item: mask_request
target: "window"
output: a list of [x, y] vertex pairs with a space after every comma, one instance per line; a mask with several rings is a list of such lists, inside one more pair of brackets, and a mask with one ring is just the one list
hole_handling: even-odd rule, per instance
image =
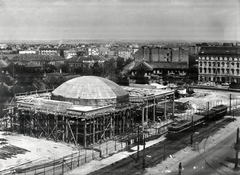
[[222, 74], [224, 74], [225, 69], [222, 69]]

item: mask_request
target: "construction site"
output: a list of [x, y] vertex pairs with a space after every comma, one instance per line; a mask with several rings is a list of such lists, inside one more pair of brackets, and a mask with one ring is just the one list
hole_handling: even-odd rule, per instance
[[[122, 149], [128, 145], [133, 144], [139, 139], [137, 135], [145, 133], [146, 137], [151, 135], [151, 133], [158, 134], [162, 132], [164, 127], [163, 123], [169, 116], [174, 115], [174, 91], [157, 89], [154, 87], [134, 86], [122, 87], [107, 79], [93, 76], [85, 76], [72, 79], [64, 83], [52, 91], [36, 92], [32, 92], [20, 94], [15, 94], [16, 106], [6, 109], [4, 118], [1, 121], [1, 130], [8, 131], [39, 139], [43, 139], [56, 142], [71, 144], [83, 148], [97, 148], [102, 144], [110, 140], [115, 140], [115, 152], [116, 150], [116, 142], [125, 143], [118, 149]], [[101, 157], [104, 151], [99, 148], [99, 156], [92, 157]], [[165, 108], [160, 111], [156, 106], [162, 106]], [[167, 106], [167, 103], [171, 103], [171, 107]], [[22, 150], [27, 152], [32, 150]]]

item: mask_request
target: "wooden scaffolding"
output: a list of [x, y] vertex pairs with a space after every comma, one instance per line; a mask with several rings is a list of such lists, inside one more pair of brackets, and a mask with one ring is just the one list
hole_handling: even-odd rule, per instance
[[[143, 97], [130, 97], [130, 104], [126, 107], [118, 109], [111, 107], [106, 107], [100, 110], [87, 112], [79, 111], [73, 111], [61, 112], [53, 110], [48, 110], [34, 107], [34, 106], [29, 99], [29, 103], [19, 103], [15, 110], [8, 111], [7, 119], [2, 123], [11, 131], [39, 138], [44, 137], [44, 138], [56, 141], [61, 141], [78, 145], [82, 145], [86, 147], [92, 144], [98, 143], [111, 138], [136, 131], [137, 125], [142, 125], [143, 130], [147, 127], [146, 123], [150, 120], [155, 122], [156, 114], [156, 105], [163, 103], [165, 104], [170, 101], [173, 103], [173, 114], [174, 112], [174, 93], [172, 92], [165, 93]], [[141, 114], [139, 116], [139, 110]]]

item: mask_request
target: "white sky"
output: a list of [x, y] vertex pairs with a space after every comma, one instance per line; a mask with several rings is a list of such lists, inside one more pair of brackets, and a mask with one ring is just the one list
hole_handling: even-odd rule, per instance
[[130, 39], [185, 40], [240, 40], [240, 0], [0, 0], [0, 40], [40, 40], [83, 39]]

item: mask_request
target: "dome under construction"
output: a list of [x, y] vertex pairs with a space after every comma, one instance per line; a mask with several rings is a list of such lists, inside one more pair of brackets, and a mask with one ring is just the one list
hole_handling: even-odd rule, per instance
[[81, 76], [83, 77], [79, 77], [69, 80], [62, 84], [58, 87], [52, 92], [52, 99], [54, 100], [67, 101], [71, 102], [75, 105], [92, 106], [100, 106], [113, 105], [117, 107], [125, 106], [125, 105], [129, 103], [129, 94], [121, 87], [115, 83], [105, 78], [94, 76]]

